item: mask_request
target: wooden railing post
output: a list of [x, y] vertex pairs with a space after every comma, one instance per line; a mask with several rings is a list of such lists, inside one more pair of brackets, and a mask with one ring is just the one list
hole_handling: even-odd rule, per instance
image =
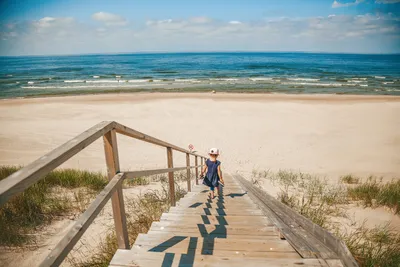
[[188, 192], [191, 192], [191, 178], [190, 161], [190, 154], [188, 153], [186, 153], [186, 158], [187, 174], [187, 180]]
[[196, 185], [200, 184], [199, 183], [198, 181], [199, 175], [198, 166], [197, 168], [198, 164], [198, 158], [199, 157], [195, 156], [195, 164], [196, 168], [195, 166], [196, 181]]
[[[115, 193], [111, 196], [113, 215], [118, 245], [119, 249], [129, 249], [129, 241], [124, 204], [122, 189], [122, 185], [116, 189]], [[105, 157], [107, 166], [107, 170], [109, 181], [120, 171], [118, 151], [117, 144], [116, 131], [113, 129], [104, 135], [103, 137], [105, 153]]]
[[[170, 195], [171, 206], [175, 206], [176, 205], [175, 194], [174, 174], [174, 173], [175, 172], [169, 172], [168, 175], [169, 179], [169, 183]], [[168, 168], [173, 168], [173, 159], [172, 148], [168, 147], [167, 150], [167, 154]]]

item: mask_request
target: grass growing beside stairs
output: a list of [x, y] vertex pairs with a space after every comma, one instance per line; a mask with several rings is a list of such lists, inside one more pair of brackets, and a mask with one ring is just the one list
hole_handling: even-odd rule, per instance
[[[75, 209], [83, 209], [88, 198], [93, 196], [104, 188], [108, 181], [106, 177], [100, 173], [96, 173], [71, 169], [66, 169], [62, 170], [56, 170], [50, 173], [43, 179], [29, 188], [22, 193], [14, 197], [0, 208], [0, 246], [20, 246], [32, 241], [31, 233], [39, 227], [49, 223], [56, 217], [63, 215]], [[0, 166], [0, 181], [20, 169], [22, 167], [10, 166]], [[69, 194], [66, 189], [71, 190]]]
[[278, 200], [319, 225], [329, 230], [344, 241], [361, 267], [396, 267], [400, 266], [400, 233], [393, 230], [385, 226], [372, 228], [368, 228], [363, 225], [356, 226], [356, 229], [348, 233], [341, 230], [332, 222], [334, 217], [346, 216], [345, 211], [346, 204], [356, 201], [361, 201], [364, 206], [385, 206], [391, 208], [395, 214], [399, 215], [400, 199], [400, 180], [393, 179], [392, 182], [384, 183], [371, 176], [364, 183], [361, 178], [350, 175], [343, 176], [341, 179], [342, 184], [332, 184], [321, 178], [316, 176], [299, 172], [281, 171], [274, 173], [267, 171], [253, 171], [251, 179], [254, 185], [259, 187], [262, 179], [267, 179], [280, 188], [278, 196]]
[[[169, 194], [167, 178], [164, 176], [159, 176], [155, 179], [162, 183], [162, 190], [151, 190], [141, 195], [139, 195], [125, 201], [125, 206], [127, 218], [127, 223], [130, 245], [133, 245], [139, 233], [147, 233], [150, 228], [153, 221], [158, 221], [163, 213], [167, 211], [170, 207]], [[118, 248], [114, 229], [112, 227], [100, 244], [100, 249], [93, 255], [89, 258], [83, 261], [78, 261], [74, 259], [67, 259], [72, 266], [79, 267], [107, 267]], [[187, 191], [183, 190], [176, 182], [175, 187], [175, 197], [177, 201], [185, 195]], [[175, 181], [182, 181], [187, 179], [179, 172], [175, 174]]]

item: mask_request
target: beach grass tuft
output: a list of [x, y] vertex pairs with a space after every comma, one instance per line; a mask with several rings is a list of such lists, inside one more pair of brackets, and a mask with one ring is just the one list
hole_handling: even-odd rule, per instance
[[[38, 182], [30, 187], [22, 193], [15, 196], [0, 208], [0, 245], [5, 246], [20, 246], [32, 240], [30, 233], [38, 227], [51, 222], [55, 217], [60, 216], [73, 209], [83, 210], [89, 203], [87, 199], [91, 197], [93, 192], [99, 192], [108, 182], [105, 176], [100, 173], [95, 173], [84, 171], [69, 169], [52, 171]], [[0, 166], [0, 181], [22, 168], [14, 166]], [[79, 188], [86, 191], [84, 193], [79, 190], [73, 192], [75, 201], [70, 201], [70, 197], [62, 190]]]
[[386, 206], [392, 209], [396, 214], [400, 214], [400, 180], [393, 180], [387, 183], [382, 183], [382, 179], [378, 180], [374, 177], [369, 177], [366, 182], [359, 184], [354, 187], [348, 188], [348, 197], [354, 200], [361, 200], [366, 207], [379, 206]]
[[[140, 233], [147, 233], [154, 221], [158, 221], [161, 217], [162, 213], [166, 212], [170, 207], [169, 193], [167, 180], [161, 179], [166, 176], [160, 176], [155, 179], [160, 179], [163, 185], [161, 190], [151, 190], [142, 195], [139, 195], [127, 200], [125, 204], [127, 219], [127, 223], [130, 245], [132, 246]], [[70, 265], [77, 267], [93, 267], [108, 266], [111, 260], [118, 248], [114, 229], [110, 229], [107, 235], [100, 243], [99, 249], [87, 259], [83, 260], [68, 258]], [[176, 191], [175, 194], [176, 202], [187, 193], [176, 182], [175, 187]], [[182, 179], [183, 175], [177, 174], [174, 180]]]
[[340, 179], [341, 182], [347, 184], [358, 184], [360, 182], [360, 178], [354, 176], [350, 174], [344, 176], [343, 175]]

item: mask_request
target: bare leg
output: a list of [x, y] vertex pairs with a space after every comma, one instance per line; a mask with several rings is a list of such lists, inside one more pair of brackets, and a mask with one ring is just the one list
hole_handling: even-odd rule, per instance
[[215, 188], [217, 188], [217, 194], [219, 197], [220, 193], [220, 190], [219, 186]]
[[214, 199], [214, 191], [212, 189], [210, 196], [211, 194], [211, 199]]

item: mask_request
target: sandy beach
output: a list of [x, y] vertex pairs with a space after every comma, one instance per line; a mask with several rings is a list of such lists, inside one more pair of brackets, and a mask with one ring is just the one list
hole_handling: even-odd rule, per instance
[[[191, 143], [199, 153], [206, 154], [208, 147], [220, 147], [224, 172], [241, 174], [249, 179], [254, 171], [270, 170], [275, 172], [281, 169], [299, 171], [315, 174], [328, 178], [332, 183], [336, 183], [341, 175], [353, 174], [365, 177], [371, 175], [382, 176], [385, 181], [400, 178], [400, 97], [369, 96], [315, 95], [175, 93], [174, 93], [114, 94], [3, 100], [0, 104], [0, 165], [26, 165], [94, 125], [105, 120], [113, 120], [147, 134], [185, 148]], [[166, 167], [166, 149], [118, 135], [121, 170], [149, 169]], [[73, 223], [69, 218], [55, 222], [42, 233], [46, 240], [39, 249], [21, 252], [17, 258], [13, 252], [2, 254], [3, 260], [10, 265], [30, 266], [33, 261], [39, 263]], [[348, 220], [340, 219], [345, 223], [356, 221], [371, 227], [388, 223], [396, 229], [400, 229], [400, 217], [382, 207], [374, 209], [352, 205], [347, 208]], [[112, 221], [109, 203], [102, 214], [89, 229], [70, 256], [77, 259], [90, 256], [87, 251], [97, 251], [99, 243]], [[103, 145], [100, 139], [61, 166], [105, 172]], [[158, 188], [160, 184], [124, 190], [125, 197], [131, 197], [151, 188]], [[261, 184], [264, 190], [274, 195], [280, 190], [264, 179]], [[186, 158], [180, 152], [174, 152], [175, 167], [184, 166]]]
[[[0, 101], [0, 164], [16, 164], [25, 165], [29, 163], [99, 122], [106, 120], [113, 120], [150, 135], [185, 148], [190, 144], [194, 145], [196, 150], [204, 155], [209, 147], [219, 147], [222, 152], [221, 159], [225, 170], [232, 173], [239, 172], [246, 176], [250, 175], [253, 170], [271, 170], [288, 169], [326, 176], [335, 181], [341, 175], [349, 173], [362, 176], [374, 175], [383, 176], [385, 180], [400, 177], [400, 97], [386, 96], [299, 95], [261, 94], [160, 93], [116, 94], [20, 99], [12, 99]], [[121, 136], [118, 139], [122, 170], [132, 170], [167, 166], [165, 149]], [[65, 163], [62, 167], [72, 167], [93, 170], [105, 171], [102, 140], [99, 140], [85, 150]], [[185, 162], [184, 155], [177, 152], [174, 156], [175, 166], [183, 166]]]

